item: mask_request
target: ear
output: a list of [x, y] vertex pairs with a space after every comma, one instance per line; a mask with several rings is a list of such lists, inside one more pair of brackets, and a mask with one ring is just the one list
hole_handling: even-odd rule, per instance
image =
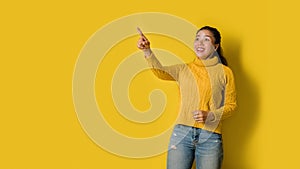
[[217, 50], [219, 46], [219, 44], [215, 44], [214, 47], [215, 45], [215, 50]]

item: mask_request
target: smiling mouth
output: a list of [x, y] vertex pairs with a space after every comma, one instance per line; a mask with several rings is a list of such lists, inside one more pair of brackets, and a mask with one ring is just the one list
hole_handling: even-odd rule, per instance
[[198, 52], [202, 52], [206, 49], [202, 47], [201, 47], [197, 47], [196, 50]]

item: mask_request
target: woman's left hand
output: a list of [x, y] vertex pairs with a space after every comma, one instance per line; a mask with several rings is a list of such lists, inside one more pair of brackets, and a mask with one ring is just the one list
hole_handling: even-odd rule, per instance
[[193, 117], [196, 122], [203, 123], [207, 121], [205, 120], [209, 120], [209, 122], [214, 121], [215, 119], [215, 117], [213, 113], [211, 112], [201, 110], [197, 110], [193, 112]]

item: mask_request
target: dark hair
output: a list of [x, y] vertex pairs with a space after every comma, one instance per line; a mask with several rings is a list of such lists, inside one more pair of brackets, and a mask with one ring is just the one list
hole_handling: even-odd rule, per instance
[[225, 57], [223, 56], [223, 52], [221, 46], [221, 36], [219, 31], [215, 28], [209, 26], [205, 26], [201, 28], [197, 31], [196, 35], [199, 31], [203, 30], [207, 30], [210, 31], [213, 35], [215, 40], [215, 44], [219, 44], [219, 48], [218, 46], [216, 53], [217, 52], [219, 56], [219, 58], [222, 64], [227, 66], [228, 64], [228, 63]]

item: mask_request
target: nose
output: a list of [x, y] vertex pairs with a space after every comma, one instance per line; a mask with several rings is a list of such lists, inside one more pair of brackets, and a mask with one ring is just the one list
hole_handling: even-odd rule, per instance
[[196, 42], [195, 40], [195, 44], [203, 45], [204, 43], [203, 42], [205, 41], [201, 40], [197, 40]]

